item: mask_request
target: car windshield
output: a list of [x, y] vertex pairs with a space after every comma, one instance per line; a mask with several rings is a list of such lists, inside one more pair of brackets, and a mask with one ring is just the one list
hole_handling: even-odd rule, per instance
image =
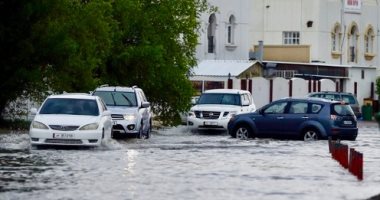
[[336, 114], [342, 116], [353, 116], [354, 114], [352, 108], [347, 104], [332, 104], [333, 110], [332, 108], [333, 113], [331, 114]]
[[135, 107], [137, 106], [137, 102], [135, 93], [133, 92], [129, 92], [111, 91], [98, 91], [94, 92], [94, 95], [101, 97], [108, 107], [109, 106], [120, 106]]
[[97, 116], [99, 115], [99, 111], [96, 100], [86, 99], [80, 99], [60, 98], [48, 98], [41, 108], [40, 113], [41, 114], [59, 114], [80, 115], [86, 115]]
[[240, 95], [238, 94], [230, 94], [212, 93], [205, 93], [201, 95], [197, 103], [198, 104], [217, 104], [234, 105], [241, 105], [240, 99]]

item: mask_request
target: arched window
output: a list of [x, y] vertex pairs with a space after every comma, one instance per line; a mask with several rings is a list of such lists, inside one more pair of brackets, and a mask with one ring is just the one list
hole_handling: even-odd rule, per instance
[[216, 22], [216, 18], [215, 14], [211, 14], [209, 18], [209, 23], [207, 31], [208, 45], [208, 53], [215, 53], [215, 44], [216, 40], [215, 38]]
[[373, 26], [369, 26], [367, 29], [367, 30], [365, 34], [365, 53], [369, 54], [373, 54], [374, 40], [375, 35], [372, 27]]
[[341, 28], [340, 24], [336, 23], [334, 27], [331, 34], [332, 38], [332, 51], [335, 52], [339, 52], [341, 51], [340, 46], [341, 48], [341, 40], [342, 36], [341, 32]]
[[348, 58], [349, 62], [357, 62], [357, 49], [358, 43], [359, 31], [357, 25], [354, 23], [353, 23], [350, 28], [348, 32], [348, 41], [349, 43], [348, 48], [349, 56]]
[[234, 36], [235, 24], [235, 20], [236, 22], [234, 15], [231, 15], [229, 18], [229, 23], [227, 25], [227, 44], [234, 44], [235, 40], [234, 42]]

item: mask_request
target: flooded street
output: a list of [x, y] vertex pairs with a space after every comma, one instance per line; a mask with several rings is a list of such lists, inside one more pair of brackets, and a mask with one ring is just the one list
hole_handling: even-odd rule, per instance
[[0, 200], [15, 199], [167, 199], [322, 199], [366, 199], [380, 193], [380, 134], [377, 127], [360, 127], [357, 141], [343, 141], [364, 154], [364, 180], [360, 182], [333, 159], [329, 153], [327, 141], [310, 142], [264, 139], [257, 139], [246, 141], [230, 138], [226, 133], [212, 134], [192, 133], [184, 126], [174, 128], [155, 130], [149, 140], [128, 139], [107, 141], [101, 148], [83, 149], [30, 149], [28, 133], [0, 133]]

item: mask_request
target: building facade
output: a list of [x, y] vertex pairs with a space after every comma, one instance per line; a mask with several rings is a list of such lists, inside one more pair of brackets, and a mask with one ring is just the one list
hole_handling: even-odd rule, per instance
[[[350, 92], [356, 94], [361, 104], [364, 98], [375, 98], [375, 80], [380, 74], [380, 58], [379, 54], [380, 48], [380, 0], [247, 0], [231, 1], [227, 0], [210, 0], [210, 4], [218, 7], [218, 12], [201, 15], [202, 29], [200, 36], [200, 42], [197, 49], [197, 57], [199, 61], [212, 59], [217, 60], [236, 60], [253, 59], [262, 62], [268, 78], [280, 76], [288, 79], [296, 77], [311, 81], [325, 79], [329, 79], [335, 82], [337, 91]], [[257, 45], [260, 40], [262, 45]]]

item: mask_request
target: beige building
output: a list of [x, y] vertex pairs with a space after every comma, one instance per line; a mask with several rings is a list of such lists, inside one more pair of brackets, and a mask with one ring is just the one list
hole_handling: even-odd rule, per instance
[[[218, 12], [201, 15], [202, 29], [200, 36], [200, 43], [197, 50], [197, 56], [200, 62], [210, 59], [217, 60], [235, 60], [248, 59], [261, 60], [263, 64], [264, 74], [267, 78], [278, 76], [286, 78], [298, 77], [308, 80], [330, 79], [336, 83], [336, 90], [355, 93], [362, 104], [364, 98], [370, 97], [374, 98], [376, 77], [380, 75], [380, 42], [379, 38], [380, 34], [380, 0], [238, 0], [234, 1], [226, 0], [209, 0], [210, 4], [217, 6]], [[258, 41], [263, 41], [263, 45], [259, 49]]]

